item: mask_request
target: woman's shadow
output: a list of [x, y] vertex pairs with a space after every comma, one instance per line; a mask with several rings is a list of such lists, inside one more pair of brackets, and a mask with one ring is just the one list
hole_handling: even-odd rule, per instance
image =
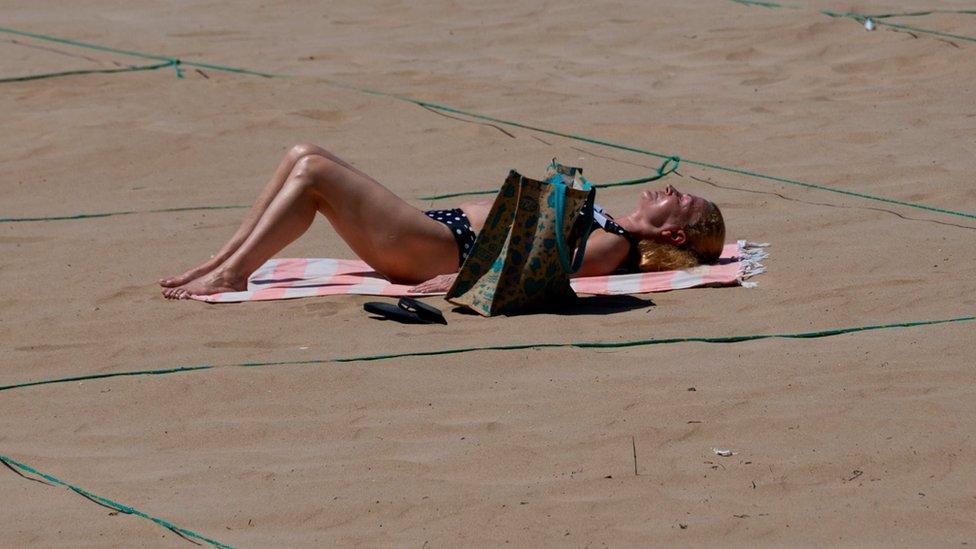
[[[517, 315], [552, 314], [567, 316], [585, 315], [600, 316], [653, 307], [657, 305], [650, 299], [642, 299], [635, 296], [626, 295], [596, 295], [580, 296], [562, 303], [550, 304], [540, 307], [529, 308], [518, 311]], [[453, 307], [452, 312], [463, 314], [478, 315], [474, 311], [465, 307]]]

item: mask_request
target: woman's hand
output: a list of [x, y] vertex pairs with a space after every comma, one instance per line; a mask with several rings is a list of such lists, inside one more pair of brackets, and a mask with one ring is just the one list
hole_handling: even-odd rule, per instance
[[439, 275], [416, 286], [411, 289], [412, 292], [421, 293], [437, 293], [446, 292], [453, 284], [457, 276], [457, 272], [452, 274], [447, 274]]

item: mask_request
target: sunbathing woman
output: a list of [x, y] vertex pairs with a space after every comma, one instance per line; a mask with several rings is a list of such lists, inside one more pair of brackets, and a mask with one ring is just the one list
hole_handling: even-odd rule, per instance
[[[165, 298], [178, 299], [246, 289], [248, 277], [267, 260], [308, 230], [317, 212], [321, 212], [353, 251], [380, 274], [395, 282], [418, 284], [414, 290], [421, 292], [447, 291], [484, 223], [492, 201], [467, 202], [456, 209], [423, 212], [411, 206], [376, 181], [324, 149], [313, 145], [296, 145], [286, 155], [238, 230], [212, 259], [176, 277], [160, 280]], [[684, 268], [718, 259], [724, 243], [724, 223], [717, 205], [702, 198], [679, 192], [669, 185], [662, 191], [643, 191], [634, 212], [617, 219], [596, 215], [604, 231], [595, 231], [589, 239], [581, 269], [576, 276], [606, 275], [624, 269], [645, 271]]]

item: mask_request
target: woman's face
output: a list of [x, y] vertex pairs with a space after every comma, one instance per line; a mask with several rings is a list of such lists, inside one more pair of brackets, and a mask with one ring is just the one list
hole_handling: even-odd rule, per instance
[[[641, 193], [635, 219], [640, 236], [658, 239], [663, 235], [666, 239], [681, 244], [684, 239], [684, 229], [698, 221], [705, 210], [708, 201], [698, 196], [682, 193], [669, 184], [662, 191], [646, 190]], [[677, 242], [679, 234], [681, 242]]]

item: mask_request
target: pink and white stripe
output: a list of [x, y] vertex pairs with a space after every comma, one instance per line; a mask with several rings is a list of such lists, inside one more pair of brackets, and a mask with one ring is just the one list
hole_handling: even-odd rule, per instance
[[[412, 286], [391, 283], [373, 270], [363, 260], [283, 258], [270, 260], [250, 276], [246, 291], [220, 293], [208, 296], [197, 296], [192, 299], [213, 303], [223, 303], [291, 299], [304, 297], [352, 294], [386, 296], [432, 295], [439, 294], [417, 294], [410, 291]], [[576, 278], [572, 280], [573, 289], [580, 294], [634, 294], [667, 291], [702, 286], [736, 285], [743, 284], [744, 279], [764, 272], [760, 261], [766, 257], [761, 244], [740, 241], [726, 246], [719, 262], [713, 265], [704, 265], [687, 270]]]

